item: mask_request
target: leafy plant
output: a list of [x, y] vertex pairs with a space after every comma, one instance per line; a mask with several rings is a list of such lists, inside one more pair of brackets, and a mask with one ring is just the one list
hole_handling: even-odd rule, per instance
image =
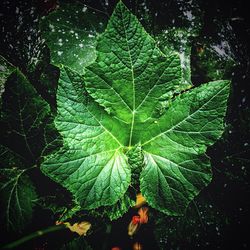
[[[36, 205], [53, 213], [52, 225], [56, 220], [56, 225], [34, 233], [6, 246], [11, 248], [40, 235], [62, 229], [66, 225], [81, 226], [80, 221], [87, 223], [90, 234], [100, 229], [100, 224], [107, 224], [106, 237], [111, 232], [110, 220], [116, 220], [124, 215], [131, 207], [138, 208], [136, 200], [137, 193], [142, 193], [143, 203], [149, 205], [149, 221], [156, 214], [156, 227], [175, 216], [188, 214], [186, 209], [195, 196], [212, 181], [212, 173], [209, 158], [206, 154], [207, 148], [215, 143], [222, 135], [231, 81], [217, 80], [194, 87], [191, 82], [191, 71], [190, 60], [192, 41], [201, 27], [193, 24], [193, 32], [187, 28], [162, 28], [153, 38], [120, 0], [108, 21], [108, 14], [78, 2], [74, 4], [65, 2], [60, 3], [60, 8], [40, 20], [38, 9], [31, 7], [30, 12], [35, 13], [31, 32], [36, 34], [34, 40], [27, 36], [28, 41], [18, 42], [15, 48], [15, 36], [7, 30], [5, 42], [11, 41], [10, 50], [3, 53], [9, 60], [18, 51], [17, 60], [7, 61], [4, 57], [0, 56], [0, 92], [1, 96], [0, 169], [1, 218], [9, 231], [21, 232], [31, 220], [33, 211]], [[62, 249], [91, 248], [84, 239], [80, 238], [64, 244]], [[145, 27], [149, 30], [153, 22], [148, 12]], [[16, 14], [25, 17], [25, 4], [22, 9], [16, 8]], [[26, 34], [26, 23], [22, 23], [16, 27]], [[18, 67], [14, 65], [25, 59], [24, 64]], [[177, 217], [176, 221], [185, 221], [181, 217]], [[142, 13], [148, 11], [140, 6]], [[48, 63], [49, 54], [52, 65]]]
[[107, 17], [102, 13], [97, 13], [93, 10], [79, 3], [75, 3], [65, 2], [67, 3], [62, 2], [59, 9], [51, 14], [43, 20], [42, 20], [40, 24], [43, 36], [46, 40], [46, 42], [50, 49], [51, 53], [51, 62], [56, 65], [60, 65], [61, 63], [80, 73], [83, 73], [84, 67], [92, 63], [95, 59], [96, 54], [95, 49], [96, 38], [99, 32], [103, 31], [106, 25], [106, 21]]
[[84, 209], [93, 209], [103, 206], [113, 205], [120, 200], [134, 180], [130, 179], [134, 172], [131, 162], [130, 152], [139, 147], [139, 153], [143, 158], [143, 162], [135, 167], [140, 169], [140, 189], [143, 195], [151, 206], [169, 215], [176, 215], [183, 214], [188, 204], [211, 180], [211, 172], [209, 160], [205, 153], [207, 146], [211, 145], [221, 136], [224, 127], [223, 123], [229, 91], [229, 81], [216, 81], [188, 90], [191, 86], [184, 81], [181, 71], [180, 56], [176, 53], [165, 55], [160, 51], [152, 37], [147, 33], [134, 15], [130, 13], [123, 3], [119, 2], [116, 7], [104, 33], [97, 40], [97, 60], [86, 68], [83, 76], [65, 66], [61, 66], [61, 70], [57, 95], [58, 112], [55, 121], [55, 125], [63, 138], [64, 146], [56, 153], [46, 158], [41, 167], [44, 173], [71, 191], [76, 201]]

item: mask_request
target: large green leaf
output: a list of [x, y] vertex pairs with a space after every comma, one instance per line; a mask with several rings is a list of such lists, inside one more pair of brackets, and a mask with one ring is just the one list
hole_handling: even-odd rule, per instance
[[60, 3], [59, 9], [53, 12], [43, 19], [40, 26], [41, 26], [42, 33], [50, 49], [52, 63], [56, 65], [64, 64], [81, 73], [83, 72], [84, 68], [95, 60], [96, 56], [95, 50], [96, 38], [99, 32], [103, 31], [105, 26], [107, 17], [103, 13], [97, 12], [94, 10], [81, 3], [71, 3]]
[[33, 207], [37, 198], [36, 192], [34, 187], [28, 176], [25, 174], [25, 170], [21, 170], [16, 168], [5, 168], [0, 170], [0, 183], [1, 205], [1, 215], [3, 218], [8, 229], [15, 231], [21, 231], [24, 227], [30, 221], [32, 217]]
[[183, 79], [179, 54], [175, 52], [164, 55], [159, 49], [152, 38], [148, 35], [134, 15], [133, 16], [121, 1], [116, 7], [105, 32], [98, 38], [96, 62], [87, 67], [83, 78], [75, 72], [65, 67], [62, 68], [57, 95], [58, 113], [55, 123], [64, 140], [64, 147], [45, 161], [42, 166], [43, 172], [70, 190], [85, 209], [89, 209], [114, 204], [124, 195], [130, 183], [138, 192], [137, 185], [140, 171], [140, 188], [148, 203], [153, 207], [168, 214], [182, 214], [189, 203], [211, 180], [211, 173], [209, 159], [205, 154], [207, 146], [212, 145], [221, 135], [223, 131], [223, 119], [225, 115], [229, 90], [229, 81], [212, 82], [187, 91], [190, 85]]

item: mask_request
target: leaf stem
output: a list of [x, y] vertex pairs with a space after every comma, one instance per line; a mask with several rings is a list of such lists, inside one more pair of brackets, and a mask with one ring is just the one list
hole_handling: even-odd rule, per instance
[[53, 226], [40, 230], [39, 230], [21, 238], [20, 239], [13, 242], [9, 243], [4, 246], [3, 245], [3, 249], [11, 249], [16, 247], [28, 241], [33, 239], [44, 235], [51, 232], [58, 231], [62, 229], [65, 229], [65, 226], [63, 225], [55, 225], [57, 226]]

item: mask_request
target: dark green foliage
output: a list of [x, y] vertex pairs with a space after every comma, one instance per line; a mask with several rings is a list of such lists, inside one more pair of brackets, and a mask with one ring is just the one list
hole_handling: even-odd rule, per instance
[[25, 170], [21, 170], [14, 168], [4, 168], [0, 170], [0, 179], [1, 211], [1, 218], [3, 222], [7, 227], [8, 231], [19, 231], [23, 230], [26, 225], [30, 223], [32, 216], [33, 210], [37, 197], [35, 189], [31, 181], [27, 175], [26, 176]]

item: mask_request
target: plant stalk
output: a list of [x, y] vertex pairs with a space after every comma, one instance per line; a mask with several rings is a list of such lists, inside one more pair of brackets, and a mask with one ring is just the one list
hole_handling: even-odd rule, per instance
[[33, 239], [44, 235], [51, 232], [58, 231], [62, 229], [65, 229], [65, 226], [63, 225], [55, 225], [57, 226], [53, 226], [40, 230], [39, 230], [21, 238], [20, 239], [10, 243], [6, 244], [2, 249], [11, 249], [16, 247], [28, 241]]

